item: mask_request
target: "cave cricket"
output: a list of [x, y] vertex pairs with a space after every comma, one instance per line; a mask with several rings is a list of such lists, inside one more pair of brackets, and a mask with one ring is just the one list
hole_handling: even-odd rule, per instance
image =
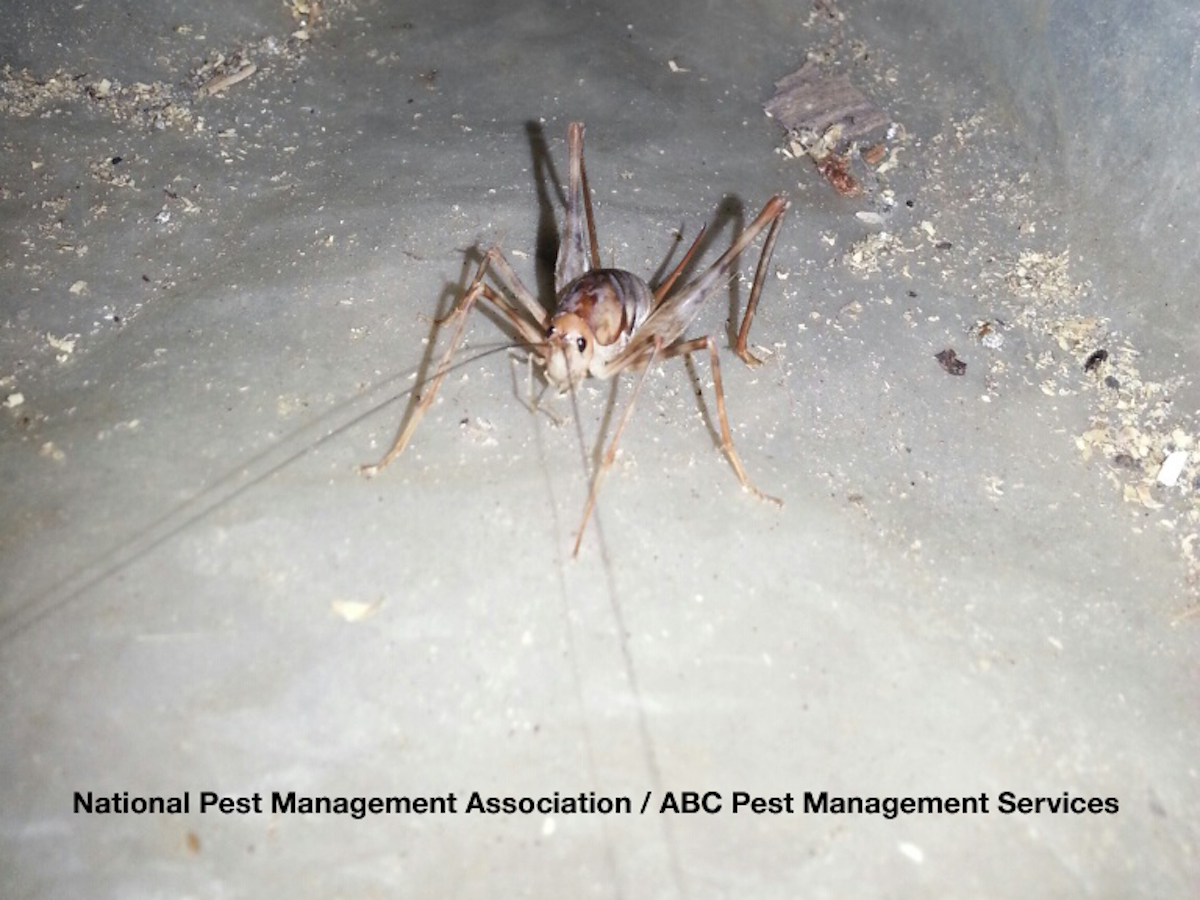
[[747, 348], [747, 341], [778, 232], [789, 202], [781, 195], [772, 197], [752, 223], [738, 235], [729, 249], [699, 275], [676, 290], [675, 285], [693, 257], [704, 234], [703, 228], [674, 270], [656, 288], [624, 269], [602, 268], [584, 162], [584, 125], [574, 121], [567, 130], [570, 156], [566, 212], [555, 272], [556, 308], [550, 313], [528, 290], [497, 247], [487, 250], [471, 283], [441, 324], [454, 323], [453, 335], [426, 389], [389, 449], [378, 462], [360, 467], [363, 475], [375, 475], [402, 454], [433, 401], [464, 336], [470, 312], [481, 297], [494, 305], [508, 320], [553, 387], [562, 392], [573, 391], [587, 375], [604, 381], [626, 370], [643, 370], [593, 478], [573, 549], [577, 555], [603, 479], [615, 460], [618, 444], [652, 366], [663, 359], [707, 350], [710, 358], [722, 448], [743, 487], [763, 499], [778, 504], [782, 502], [760, 491], [751, 481], [736, 450], [729, 427], [716, 342], [711, 335], [684, 340], [684, 334], [707, 299], [729, 282], [741, 251], [767, 230], [734, 350], [749, 366], [761, 363]]

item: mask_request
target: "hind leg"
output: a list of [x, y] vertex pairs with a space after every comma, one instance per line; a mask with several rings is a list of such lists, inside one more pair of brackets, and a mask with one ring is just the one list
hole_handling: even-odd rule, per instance
[[588, 271], [600, 266], [598, 244], [584, 161], [584, 127], [582, 122], [571, 122], [568, 129], [569, 165], [566, 214], [556, 267], [555, 287], [557, 292]]

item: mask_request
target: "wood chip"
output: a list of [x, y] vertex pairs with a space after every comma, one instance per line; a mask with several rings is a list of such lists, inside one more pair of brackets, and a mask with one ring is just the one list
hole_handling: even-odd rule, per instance
[[197, 89], [197, 96], [209, 96], [225, 90], [252, 76], [257, 70], [256, 64], [249, 63], [232, 73], [219, 76], [213, 78]]
[[777, 82], [775, 95], [764, 107], [766, 114], [777, 121], [788, 133], [788, 150], [793, 156], [808, 155], [813, 159], [822, 175], [844, 197], [854, 197], [862, 194], [862, 186], [850, 170], [852, 156], [858, 156], [853, 142], [875, 132], [880, 132], [868, 150], [869, 161], [864, 160], [863, 166], [875, 166], [884, 160], [886, 152], [883, 130], [889, 125], [888, 117], [851, 84], [848, 76], [827, 74], [814, 62], [810, 61], [796, 71]]
[[949, 348], [936, 354], [935, 357], [947, 373], [956, 376], [961, 376], [965, 374], [967, 368], [967, 364], [958, 358], [954, 349]]
[[810, 131], [820, 136], [835, 124], [841, 125], [843, 138], [850, 140], [887, 126], [889, 118], [860, 91], [852, 85], [848, 76], [824, 74], [818, 64], [809, 61], [797, 71], [776, 82], [776, 94], [765, 106], [766, 113], [788, 131]]

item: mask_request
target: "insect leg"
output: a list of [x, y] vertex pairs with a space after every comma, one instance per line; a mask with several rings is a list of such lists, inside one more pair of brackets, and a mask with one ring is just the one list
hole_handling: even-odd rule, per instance
[[544, 345], [545, 341], [544, 333], [522, 316], [520, 311], [514, 307], [500, 294], [485, 284], [481, 286], [483, 295], [503, 312], [505, 316], [529, 346], [535, 349]]
[[[642, 351], [641, 345], [661, 337], [665, 346], [670, 347], [684, 332], [708, 297], [729, 278], [739, 255], [769, 224], [777, 223], [789, 204], [783, 196], [775, 196], [770, 200], [752, 223], [740, 233], [729, 249], [702, 273], [683, 287], [663, 298], [621, 356], [633, 357]], [[764, 274], [767, 266], [764, 262], [759, 268]]]
[[623, 431], [631, 418], [637, 398], [643, 388], [648, 375], [655, 361], [662, 349], [662, 341], [656, 341], [650, 354], [644, 370], [620, 420], [613, 437], [599, 467], [595, 473], [572, 553], [573, 557], [578, 555], [585, 529], [595, 504], [602, 479], [615, 460], [618, 443]]
[[702, 225], [696, 237], [676, 268], [672, 272], [653, 292], [656, 306], [667, 295], [677, 279], [693, 257], [706, 232], [707, 225]]
[[710, 336], [673, 345], [668, 351], [668, 356], [677, 356], [705, 349], [709, 351], [721, 438], [721, 446], [743, 487], [762, 499], [781, 506], [783, 501], [759, 490], [750, 480], [734, 444], [728, 421], [719, 358], [715, 341]]
[[[568, 129], [568, 140], [570, 157], [568, 182], [566, 215], [557, 259], [555, 286], [557, 291], [589, 271], [587, 253], [590, 247], [592, 268], [599, 266], [599, 252], [584, 168], [583, 151], [584, 125], [579, 122], [572, 122]], [[585, 249], [585, 229], [588, 245]]]
[[549, 323], [547, 312], [522, 282], [498, 248], [494, 247], [487, 251], [487, 260], [490, 268], [498, 282], [519, 301], [544, 332]]
[[574, 123], [579, 125], [578, 154], [579, 170], [590, 250], [591, 268], [595, 269], [601, 267], [592, 203], [584, 161], [583, 140], [583, 123]]
[[772, 254], [778, 230], [783, 220], [786, 209], [786, 203], [774, 215], [771, 226], [761, 251], [755, 277], [734, 348], [738, 356], [748, 365], [754, 366], [761, 365], [762, 361], [748, 351], [746, 346], [751, 323], [754, 316]]
[[469, 313], [478, 298], [489, 290], [483, 280], [487, 265], [486, 257], [469, 288], [458, 302], [447, 320], [457, 317], [458, 323], [450, 342], [427, 389], [421, 397], [389, 450], [377, 463], [360, 466], [360, 473], [368, 477], [374, 476], [403, 452], [427, 410], [432, 404], [442, 381], [449, 367], [453, 355], [464, 336]]

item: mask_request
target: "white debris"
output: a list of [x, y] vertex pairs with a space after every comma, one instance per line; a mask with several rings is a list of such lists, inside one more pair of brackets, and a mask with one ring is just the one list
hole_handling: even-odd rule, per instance
[[1157, 474], [1156, 479], [1158, 483], [1167, 487], [1172, 487], [1177, 483], [1188, 461], [1189, 453], [1185, 450], [1176, 450], [1167, 456]]
[[925, 858], [924, 851], [917, 845], [908, 842], [900, 841], [897, 845], [901, 853], [914, 863], [920, 864], [924, 862]]
[[384, 599], [381, 597], [373, 603], [348, 600], [336, 600], [331, 602], [331, 608], [333, 612], [347, 622], [356, 623], [368, 618], [375, 614], [380, 608]]
[[57, 351], [56, 360], [60, 363], [66, 362], [73, 353], [78, 339], [78, 335], [70, 335], [60, 338], [47, 332], [46, 339], [51, 348]]
[[41, 445], [39, 452], [40, 457], [51, 459], [56, 462], [62, 462], [65, 458], [65, 453], [51, 441], [47, 441]]

